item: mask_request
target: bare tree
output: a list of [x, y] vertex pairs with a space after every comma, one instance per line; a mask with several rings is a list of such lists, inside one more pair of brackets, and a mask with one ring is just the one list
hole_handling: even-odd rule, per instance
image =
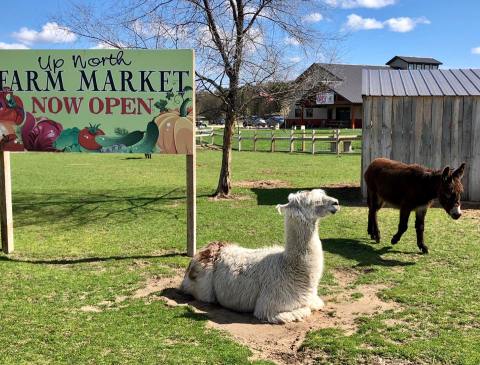
[[[132, 48], [194, 48], [196, 52], [196, 79], [199, 87], [216, 95], [223, 103], [226, 117], [223, 140], [223, 152], [221, 170], [215, 196], [229, 196], [231, 189], [231, 166], [232, 136], [235, 122], [248, 101], [241, 98], [242, 89], [250, 88], [258, 91], [255, 97], [266, 97], [261, 86], [266, 82], [294, 80], [295, 65], [292, 61], [292, 51], [288, 50], [289, 45], [294, 48], [297, 56], [314, 60], [325, 50], [325, 43], [333, 37], [322, 35], [312, 27], [305, 15], [318, 11], [320, 1], [292, 0], [106, 0], [95, 5], [73, 4], [66, 12], [60, 23], [75, 33], [98, 43], [99, 47]], [[305, 79], [291, 84], [291, 88], [277, 93], [268, 93], [269, 97], [279, 97], [283, 94], [285, 101], [307, 85], [316, 83]]]

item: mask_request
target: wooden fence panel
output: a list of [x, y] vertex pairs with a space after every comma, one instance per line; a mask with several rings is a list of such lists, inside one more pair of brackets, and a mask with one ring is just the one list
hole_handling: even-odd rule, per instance
[[422, 163], [422, 159], [423, 159], [421, 151], [422, 146], [421, 142], [423, 127], [423, 121], [424, 97], [418, 97], [413, 99], [416, 101], [413, 105], [412, 115], [413, 123], [413, 137], [412, 141], [415, 143], [411, 143], [412, 147], [411, 152], [411, 156], [412, 162]]
[[443, 97], [432, 97], [432, 130], [433, 134], [432, 143], [432, 168], [440, 169], [442, 165], [442, 127], [443, 105]]
[[364, 98], [363, 103], [363, 110], [362, 137], [362, 154], [361, 165], [362, 165], [360, 178], [361, 184], [361, 188], [363, 197], [366, 197], [366, 185], [364, 181], [363, 174], [366, 169], [371, 161], [371, 154], [370, 150], [372, 149], [371, 142], [371, 116], [372, 98]]
[[442, 129], [441, 154], [441, 167], [451, 165], [451, 133], [452, 123], [453, 101], [453, 97], [444, 97], [443, 111], [442, 116]]
[[392, 146], [392, 109], [393, 97], [384, 97], [383, 100], [383, 108], [381, 124], [381, 137], [380, 141], [381, 151], [381, 157], [391, 158]]
[[405, 145], [402, 145], [403, 123], [403, 107], [404, 99], [402, 98], [397, 97], [393, 98], [392, 113], [393, 111], [392, 120], [392, 149], [391, 158], [395, 160], [402, 160], [402, 151]]
[[480, 201], [480, 133], [480, 98], [475, 98], [473, 102], [472, 115], [472, 129], [471, 133], [472, 137], [471, 144], [471, 163], [469, 181], [469, 199], [475, 201]]
[[459, 143], [460, 145], [459, 132], [460, 124], [464, 122], [460, 121], [463, 117], [463, 105], [461, 97], [454, 97], [453, 99], [452, 116], [450, 130], [450, 163], [452, 168], [457, 168], [460, 164], [460, 158]]
[[419, 163], [420, 163], [426, 166], [433, 166], [432, 149], [433, 130], [432, 125], [432, 99], [426, 96], [423, 101], [423, 114], [421, 118], [422, 120], [420, 143], [419, 152], [420, 150], [420, 158]]
[[463, 114], [462, 133], [461, 148], [461, 161], [466, 163], [466, 170], [463, 179], [463, 184], [465, 188], [465, 195], [466, 199], [470, 199], [469, 195], [470, 187], [471, 173], [472, 155], [472, 141], [473, 119], [473, 103], [474, 99], [471, 97], [465, 97], [463, 104]]

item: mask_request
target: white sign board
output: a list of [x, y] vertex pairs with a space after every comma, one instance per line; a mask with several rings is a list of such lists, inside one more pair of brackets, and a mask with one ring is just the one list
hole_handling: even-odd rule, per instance
[[319, 105], [330, 104], [334, 104], [334, 92], [324, 92], [320, 93], [317, 93], [316, 96], [316, 104]]

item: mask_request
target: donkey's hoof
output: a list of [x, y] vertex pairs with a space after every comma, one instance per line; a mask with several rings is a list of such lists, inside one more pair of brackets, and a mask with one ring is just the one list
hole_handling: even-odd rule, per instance
[[400, 239], [401, 238], [399, 238], [395, 235], [394, 235], [391, 240], [391, 244], [394, 245], [398, 243]]
[[421, 247], [420, 248], [420, 249], [423, 255], [424, 254], [428, 254], [429, 252], [429, 251], [427, 246], [423, 246]]

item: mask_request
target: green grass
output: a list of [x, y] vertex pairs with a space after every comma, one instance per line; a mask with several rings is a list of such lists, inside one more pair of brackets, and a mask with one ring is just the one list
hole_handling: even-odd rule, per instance
[[[222, 333], [205, 327], [205, 318], [183, 307], [169, 308], [152, 296], [135, 299], [130, 296], [152, 276], [170, 276], [175, 268], [183, 268], [189, 262], [185, 255], [185, 157], [154, 155], [152, 161], [125, 155], [30, 154], [12, 155], [15, 238], [15, 253], [9, 256], [0, 255], [0, 364], [249, 364], [250, 351]], [[480, 364], [480, 258], [478, 221], [467, 217], [454, 222], [440, 209], [428, 210], [425, 236], [431, 252], [427, 257], [417, 254], [414, 231], [409, 229], [398, 245], [392, 248], [387, 242], [397, 227], [398, 211], [383, 209], [379, 216], [383, 240], [381, 244], [372, 244], [366, 237], [367, 209], [360, 204], [358, 189], [334, 186], [357, 183], [360, 175], [360, 155], [323, 155], [235, 152], [233, 156], [233, 181], [275, 179], [287, 181], [293, 188], [261, 189], [235, 189], [235, 193], [247, 199], [214, 202], [208, 199], [216, 184], [221, 153], [201, 150], [198, 155], [198, 241], [201, 246], [213, 240], [235, 241], [249, 248], [282, 243], [283, 223], [273, 206], [284, 201], [290, 191], [329, 185], [328, 192], [341, 200], [342, 212], [321, 222], [320, 234], [325, 250], [326, 271], [321, 287], [321, 293], [335, 292], [337, 285], [331, 273], [335, 269], [363, 270], [357, 283], [384, 284], [389, 288], [381, 292], [382, 298], [399, 302], [401, 309], [358, 319], [358, 332], [348, 336], [339, 329], [326, 329], [309, 333], [301, 349], [313, 353], [319, 363], [345, 364], [368, 363], [373, 357], [427, 364]], [[80, 311], [83, 306], [94, 306], [122, 295], [130, 298], [99, 313]], [[352, 300], [360, 296], [353, 291]]]

